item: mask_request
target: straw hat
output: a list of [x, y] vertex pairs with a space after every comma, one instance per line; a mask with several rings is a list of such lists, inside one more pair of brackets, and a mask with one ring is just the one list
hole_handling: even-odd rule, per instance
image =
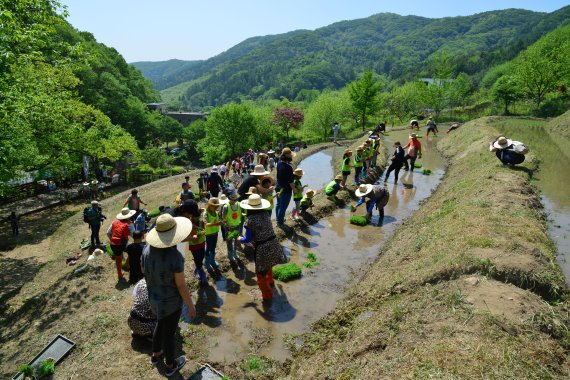
[[281, 153], [281, 157], [285, 157], [292, 158], [296, 156], [296, 153], [292, 152], [290, 148], [287, 147], [283, 148], [283, 149]]
[[313, 198], [316, 192], [312, 189], [308, 189], [305, 193], [306, 197], [310, 199], [311, 198]]
[[221, 194], [219, 198], [219, 204], [222, 205], [229, 203], [229, 199], [225, 194]]
[[122, 209], [121, 212], [116, 215], [116, 218], [120, 220], [125, 220], [131, 218], [136, 212], [136, 210], [131, 210], [127, 207], [126, 207]]
[[207, 206], [214, 206], [218, 207], [221, 206], [220, 199], [215, 197], [213, 197], [209, 199], [207, 203]]
[[336, 175], [334, 179], [336, 181], [342, 181], [343, 179], [344, 178], [340, 175]]
[[261, 184], [266, 181], [269, 180], [270, 182], [270, 186], [274, 186], [275, 185], [275, 181], [273, 177], [269, 176], [265, 176], [259, 179]]
[[188, 237], [192, 230], [192, 223], [188, 218], [182, 217], [174, 217], [169, 214], [162, 214], [157, 218], [155, 227], [150, 231], [146, 237], [146, 240], [150, 246], [158, 248], [166, 248], [174, 246]]
[[417, 138], [417, 134], [415, 133], [411, 133], [409, 136], [409, 138], [414, 139], [412, 138]]
[[253, 172], [251, 172], [251, 175], [260, 176], [264, 176], [270, 174], [270, 172], [266, 171], [263, 165], [256, 165]]
[[251, 188], [250, 186], [248, 192], [244, 193], [247, 195], [257, 194], [257, 190], [256, 187], [252, 186]]
[[293, 175], [299, 176], [303, 176], [304, 175], [304, 171], [300, 168], [298, 168], [293, 171]]
[[247, 210], [255, 210], [266, 209], [270, 207], [270, 202], [266, 200], [261, 198], [259, 194], [252, 194], [247, 199], [240, 202], [240, 207]]
[[267, 152], [268, 155], [271, 155], [275, 154], [275, 151], [272, 149]]
[[345, 155], [348, 154], [352, 154], [353, 152], [349, 149], [345, 149], [344, 153]]
[[91, 205], [96, 205], [100, 203], [96, 200], [92, 200], [91, 203]]
[[505, 138], [507, 137], [501, 136], [493, 143], [493, 147], [494, 147], [498, 149], [502, 149], [507, 147], [512, 144], [512, 140]]
[[368, 194], [372, 191], [373, 187], [371, 184], [361, 184], [357, 190], [355, 191], [355, 195], [359, 197], [362, 197]]
[[361, 145], [357, 147], [356, 151], [358, 152], [362, 152], [364, 149], [365, 148]]

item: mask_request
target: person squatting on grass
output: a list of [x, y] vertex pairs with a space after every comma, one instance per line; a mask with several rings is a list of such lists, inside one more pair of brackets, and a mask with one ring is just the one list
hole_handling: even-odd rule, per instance
[[242, 243], [248, 243], [252, 242], [254, 246], [254, 257], [255, 271], [258, 284], [262, 294], [262, 298], [265, 304], [269, 303], [272, 299], [272, 287], [274, 284], [272, 268], [276, 265], [286, 263], [287, 259], [283, 252], [283, 249], [279, 243], [274, 232], [270, 214], [265, 211], [270, 205], [268, 201], [262, 198], [257, 194], [252, 194], [245, 200], [240, 203], [241, 208], [247, 210], [247, 214], [244, 225], [245, 229], [245, 236], [238, 239]]
[[157, 317], [157, 324], [154, 330], [153, 335], [151, 363], [156, 366], [163, 358], [166, 369], [166, 376], [171, 376], [184, 366], [186, 359], [183, 355], [175, 359], [175, 334], [182, 311], [183, 302], [187, 305], [190, 317], [195, 317], [196, 311], [184, 277], [184, 256], [177, 250], [176, 245], [188, 239], [192, 230], [192, 222], [184, 217], [173, 217], [168, 214], [162, 214], [157, 219], [156, 225], [147, 236], [147, 243], [142, 256], [142, 268], [146, 279], [150, 303], [152, 311]]

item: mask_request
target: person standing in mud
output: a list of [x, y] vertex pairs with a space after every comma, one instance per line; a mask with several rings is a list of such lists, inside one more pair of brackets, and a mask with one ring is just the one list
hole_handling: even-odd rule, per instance
[[273, 295], [272, 287], [274, 284], [272, 268], [273, 266], [287, 262], [283, 249], [279, 243], [274, 232], [269, 213], [264, 211], [270, 207], [270, 203], [266, 200], [261, 198], [258, 194], [252, 194], [245, 200], [240, 203], [241, 208], [247, 210], [247, 214], [244, 225], [245, 229], [245, 236], [238, 239], [242, 243], [253, 243], [254, 247], [254, 255], [255, 271], [258, 285], [261, 291], [264, 305], [268, 306], [271, 302]]
[[394, 171], [394, 177], [395, 175], [394, 184], [398, 183], [399, 172], [404, 164], [405, 160], [405, 153], [399, 141], [395, 141], [394, 146], [395, 150], [393, 154], [390, 158], [391, 159], [391, 163], [386, 172], [384, 182], [387, 183], [391, 172]]
[[366, 208], [367, 212], [366, 217], [369, 222], [371, 220], [374, 208], [375, 208], [379, 211], [379, 215], [378, 226], [382, 225], [384, 217], [384, 208], [389, 200], [389, 193], [387, 188], [378, 185], [362, 184], [355, 192], [355, 196], [361, 197], [357, 204], [356, 208], [366, 201]]
[[[421, 158], [422, 149], [420, 141], [417, 139], [417, 135], [415, 133], [411, 133], [409, 142], [402, 148], [406, 151], [406, 155], [404, 158], [404, 163], [405, 169], [403, 170], [409, 171], [407, 170], [413, 171], [415, 164], [416, 158]], [[409, 159], [409, 164], [407, 163]]]
[[286, 147], [282, 151], [279, 163], [277, 165], [277, 186], [276, 191], [278, 195], [276, 207], [276, 217], [278, 226], [283, 226], [285, 222], [285, 216], [287, 208], [291, 200], [292, 194], [294, 187], [294, 183], [293, 169], [291, 164], [294, 154], [291, 149]]
[[361, 145], [357, 147], [353, 162], [355, 170], [354, 184], [357, 186], [360, 184], [360, 175], [363, 169], [365, 158], [363, 155], [364, 147]]

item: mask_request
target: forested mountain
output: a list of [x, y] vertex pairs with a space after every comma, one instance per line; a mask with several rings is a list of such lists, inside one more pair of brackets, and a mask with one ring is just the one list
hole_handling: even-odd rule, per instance
[[457, 72], [465, 72], [478, 81], [485, 70], [492, 66], [510, 60], [545, 33], [570, 21], [570, 6], [551, 13], [540, 13], [517, 9], [487, 12], [465, 17], [450, 17], [438, 19], [382, 13], [363, 19], [339, 22], [313, 31], [301, 30], [279, 35], [251, 38], [208, 60], [191, 62], [172, 70], [164, 70], [165, 75], [157, 80], [149, 73], [158, 71], [163, 62], [135, 64], [161, 89], [167, 86], [177, 87], [162, 91], [163, 99], [173, 106], [195, 109], [222, 104], [229, 101], [252, 97], [275, 98], [282, 96], [292, 99], [302, 97], [302, 90], [333, 88], [337, 89], [343, 87], [365, 69], [372, 69], [379, 74], [384, 74], [401, 82], [423, 76], [432, 76], [432, 69], [428, 63], [431, 56], [440, 52], [446, 52], [452, 55]]

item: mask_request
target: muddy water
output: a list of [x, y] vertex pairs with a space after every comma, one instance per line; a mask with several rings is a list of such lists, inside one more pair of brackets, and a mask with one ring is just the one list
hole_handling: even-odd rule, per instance
[[529, 121], [522, 125], [507, 126], [499, 125], [500, 131], [510, 138], [520, 141], [528, 145], [530, 150], [540, 159], [539, 170], [533, 177], [534, 184], [538, 186], [542, 193], [542, 200], [549, 217], [549, 232], [557, 247], [557, 258], [569, 286], [570, 283], [570, 161], [543, 128]]
[[[303, 278], [287, 283], [276, 282], [273, 304], [268, 308], [263, 308], [260, 301], [252, 265], [244, 269], [237, 269], [211, 287], [199, 290], [197, 306], [199, 313], [196, 323], [206, 326], [210, 338], [209, 361], [233, 361], [253, 352], [282, 361], [290, 356], [284, 341], [288, 336], [298, 334], [308, 330], [311, 324], [331, 310], [342, 295], [344, 287], [359, 277], [354, 273], [375, 259], [381, 246], [403, 220], [411, 215], [419, 206], [419, 202], [429, 196], [438, 184], [444, 173], [443, 163], [435, 150], [436, 138], [422, 141], [424, 152], [422, 164], [433, 171], [433, 175], [425, 176], [417, 169], [412, 173], [401, 172], [401, 179], [407, 186], [401, 183], [394, 185], [392, 177], [388, 186], [391, 196], [385, 211], [386, 216], [382, 227], [371, 225], [364, 227], [356, 227], [348, 223], [351, 213], [346, 210], [341, 210], [291, 238], [283, 245], [290, 255], [291, 261], [301, 264], [306, 261], [305, 256], [310, 252], [315, 253], [321, 264], [311, 269], [303, 268]], [[304, 170], [309, 174], [324, 172], [330, 167], [330, 155], [324, 152], [318, 155], [323, 162], [303, 160]], [[389, 145], [396, 140], [407, 141], [407, 131], [391, 133]], [[377, 213], [371, 222], [376, 223], [378, 218]], [[360, 215], [365, 212], [363, 208], [357, 211]]]

